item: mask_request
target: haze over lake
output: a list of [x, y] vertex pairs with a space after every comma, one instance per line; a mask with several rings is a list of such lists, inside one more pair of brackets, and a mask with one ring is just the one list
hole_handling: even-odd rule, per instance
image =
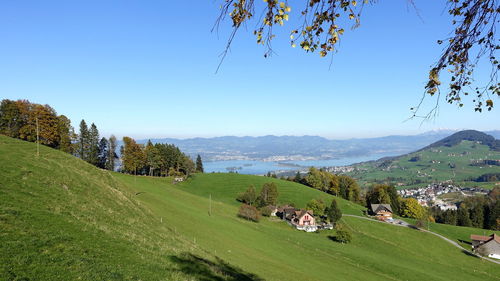
[[248, 160], [236, 160], [214, 161], [204, 161], [204, 168], [206, 173], [219, 172], [227, 172], [234, 171], [241, 174], [262, 175], [268, 172], [305, 170], [309, 167], [315, 167], [319, 168], [324, 167], [341, 166], [345, 166], [361, 162], [375, 160], [385, 157], [391, 156], [395, 156], [398, 154], [390, 153], [381, 153], [377, 154], [355, 157], [348, 157], [332, 159], [322, 160], [289, 161], [270, 161]]

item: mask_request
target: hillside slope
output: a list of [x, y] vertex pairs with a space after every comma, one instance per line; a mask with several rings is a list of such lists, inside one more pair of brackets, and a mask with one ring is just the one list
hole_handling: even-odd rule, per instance
[[149, 209], [143, 207], [110, 172], [98, 169], [70, 155], [44, 146], [40, 146], [40, 157], [36, 157], [36, 148], [35, 144], [0, 136], [0, 280], [183, 280], [187, 280], [189, 275], [177, 270], [177, 265], [167, 257], [178, 252], [189, 251], [215, 261], [213, 256], [191, 249], [192, 241], [184, 241], [182, 237], [178, 236], [165, 224], [159, 224]]
[[[451, 275], [456, 280], [500, 280], [500, 267], [469, 256], [434, 236], [407, 228], [393, 226], [345, 216], [343, 221], [353, 230], [353, 243], [346, 245], [333, 242], [327, 237], [333, 232], [307, 233], [294, 230], [282, 221], [265, 219], [256, 224], [236, 217], [237, 205], [232, 198], [251, 184], [258, 187], [269, 178], [221, 174], [198, 175], [184, 184], [173, 185], [170, 178], [137, 177], [100, 170], [66, 154], [42, 146], [40, 158], [34, 158], [36, 145], [0, 136], [0, 280], [150, 280], [385, 280], [449, 280]], [[331, 197], [304, 186], [276, 180], [283, 202], [294, 201], [298, 206], [321, 195], [328, 201]], [[339, 199], [345, 213], [357, 213], [362, 208]], [[207, 195], [212, 195], [211, 202]]]
[[374, 183], [387, 183], [405, 187], [425, 186], [427, 184], [438, 182], [452, 181], [458, 185], [465, 186], [491, 188], [500, 182], [483, 182], [478, 179], [484, 175], [500, 173], [500, 167], [496, 161], [500, 160], [499, 140], [480, 132], [474, 131], [462, 131], [410, 154], [357, 164], [354, 171], [347, 174], [359, 180], [362, 186], [366, 187]]

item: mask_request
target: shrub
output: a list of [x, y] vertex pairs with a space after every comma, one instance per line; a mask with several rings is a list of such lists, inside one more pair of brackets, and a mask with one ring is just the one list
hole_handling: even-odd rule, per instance
[[266, 216], [267, 217], [271, 216], [272, 210], [269, 206], [264, 206], [266, 207], [261, 208], [261, 211], [260, 209], [262, 216]]
[[256, 222], [258, 222], [260, 219], [260, 215], [258, 210], [253, 206], [245, 204], [242, 204], [240, 208], [238, 214], [239, 217]]
[[251, 185], [245, 192], [238, 195], [237, 200], [243, 203], [250, 205], [254, 205], [255, 201], [256, 201], [257, 197], [255, 189], [253, 185]]
[[337, 242], [342, 243], [350, 243], [352, 239], [352, 235], [350, 230], [341, 224], [337, 224], [336, 228], [336, 232], [334, 236], [329, 238]]

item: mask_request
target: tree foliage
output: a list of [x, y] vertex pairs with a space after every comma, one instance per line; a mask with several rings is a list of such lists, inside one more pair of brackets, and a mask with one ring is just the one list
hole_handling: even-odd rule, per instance
[[365, 196], [366, 205], [369, 209], [371, 204], [390, 204], [392, 209], [395, 214], [400, 215], [401, 213], [401, 199], [398, 194], [395, 187], [390, 185], [378, 184], [371, 187], [367, 192]]
[[260, 193], [256, 201], [257, 208], [258, 207], [262, 207], [270, 205], [276, 205], [278, 196], [279, 195], [276, 184], [273, 182], [269, 182], [271, 183], [264, 183]]
[[401, 209], [401, 215], [405, 217], [419, 219], [426, 217], [426, 212], [425, 208], [420, 205], [416, 199], [412, 198], [407, 198], [402, 200]]
[[348, 227], [343, 224], [340, 223], [336, 225], [335, 230], [335, 235], [332, 237], [334, 241], [345, 244], [350, 243], [352, 240], [352, 234]]
[[253, 185], [250, 185], [247, 190], [243, 193], [239, 194], [237, 198], [238, 201], [244, 203], [248, 205], [254, 205], [257, 199], [257, 196], [256, 191]]
[[360, 202], [360, 188], [355, 180], [347, 176], [342, 175], [338, 176], [328, 172], [311, 167], [308, 173], [305, 177], [306, 178], [299, 180], [304, 184], [314, 188], [343, 198], [355, 202]]
[[[490, 110], [494, 107], [492, 97], [500, 97], [500, 84], [497, 79], [497, 73], [500, 66], [496, 57], [496, 51], [500, 48], [498, 36], [496, 32], [497, 17], [500, 12], [499, 0], [446, 0], [447, 6], [447, 11], [453, 18], [451, 24], [454, 30], [449, 38], [442, 38], [436, 42], [444, 46], [443, 52], [429, 71], [429, 77], [425, 87], [425, 94], [432, 96], [437, 95], [437, 104], [439, 101], [441, 81], [444, 75], [449, 81], [445, 96], [447, 102], [463, 106], [462, 96], [473, 95], [474, 109], [481, 112], [484, 107]], [[372, 0], [361, 1], [351, 0], [313, 0], [295, 1], [299, 8], [293, 7], [298, 11], [292, 13], [291, 1], [266, 0], [262, 2], [250, 0], [224, 0], [221, 4], [220, 14], [215, 24], [214, 29], [218, 28], [226, 18], [230, 18], [232, 29], [225, 50], [222, 55], [221, 64], [227, 54], [237, 32], [241, 27], [255, 19], [257, 23], [253, 33], [256, 38], [256, 43], [265, 46], [264, 56], [267, 57], [273, 54], [272, 41], [276, 36], [274, 27], [284, 25], [294, 15], [300, 15], [302, 20], [298, 26], [289, 30], [290, 36], [290, 44], [293, 48], [298, 46], [306, 52], [311, 53], [317, 52], [320, 56], [324, 57], [337, 51], [342, 36], [347, 29], [354, 29], [360, 26], [362, 12], [367, 4], [372, 4], [377, 2]], [[490, 77], [482, 85], [473, 87], [473, 76], [474, 70], [484, 59], [491, 68]], [[421, 105], [413, 108], [415, 117]], [[437, 107], [433, 109], [425, 117], [430, 117]]]
[[324, 202], [320, 199], [311, 199], [306, 205], [306, 209], [308, 210], [312, 210], [315, 216], [323, 216], [325, 212], [325, 207], [326, 209]]
[[203, 173], [204, 172], [203, 163], [200, 155], [198, 153], [196, 160], [196, 172], [201, 173]]
[[58, 115], [54, 109], [48, 105], [44, 105], [32, 103], [26, 100], [19, 100], [15, 101], [6, 99], [3, 99], [0, 104], [0, 133], [7, 136], [33, 142], [37, 141], [37, 128], [40, 145], [41, 144], [70, 153], [74, 152], [72, 143], [75, 136], [69, 119], [63, 115]]
[[195, 167], [193, 161], [177, 147], [171, 144], [161, 144], [159, 143], [153, 144], [149, 140], [146, 146], [137, 144], [135, 140], [129, 137], [123, 137], [122, 157], [122, 171], [127, 173], [144, 175], [159, 176], [171, 176], [188, 175], [194, 171]]
[[249, 205], [245, 204], [242, 204], [239, 209], [238, 214], [239, 217], [256, 222], [258, 222], [260, 219], [260, 214], [256, 207]]
[[332, 199], [331, 205], [325, 210], [325, 212], [328, 218], [331, 223], [335, 224], [341, 219], [342, 215], [340, 208], [339, 208], [335, 199]]

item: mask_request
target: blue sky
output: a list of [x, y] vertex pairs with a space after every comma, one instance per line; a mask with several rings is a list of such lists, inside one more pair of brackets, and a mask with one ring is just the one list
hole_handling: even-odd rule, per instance
[[[10, 1], [0, 1], [0, 98], [24, 99], [53, 106], [61, 114], [67, 115], [76, 127], [82, 118], [97, 125], [103, 135], [131, 136], [136, 138], [157, 137], [205, 137], [225, 135], [319, 135], [332, 138], [370, 137], [394, 134], [414, 134], [438, 128], [491, 130], [498, 129], [499, 109], [479, 114], [474, 112], [470, 100], [462, 110], [441, 100], [440, 113], [436, 119], [422, 124], [420, 120], [405, 121], [410, 115], [409, 108], [417, 104], [422, 94], [429, 67], [442, 51], [435, 41], [445, 37], [451, 31], [450, 20], [444, 9], [444, 1], [415, 0], [420, 16], [404, 1], [382, 1], [365, 9], [360, 28], [346, 33], [329, 69], [330, 60], [289, 47], [288, 33], [295, 25], [292, 21], [280, 31], [274, 45], [277, 54], [267, 60], [263, 56], [263, 47], [256, 45], [250, 25], [247, 32], [240, 32], [219, 73], [215, 71], [229, 32], [230, 23], [226, 22], [218, 34], [209, 32], [218, 14], [220, 1]], [[302, 1], [289, 1], [294, 12]], [[478, 70], [475, 77], [479, 80], [487, 74]], [[436, 101], [427, 98], [427, 106]]]

